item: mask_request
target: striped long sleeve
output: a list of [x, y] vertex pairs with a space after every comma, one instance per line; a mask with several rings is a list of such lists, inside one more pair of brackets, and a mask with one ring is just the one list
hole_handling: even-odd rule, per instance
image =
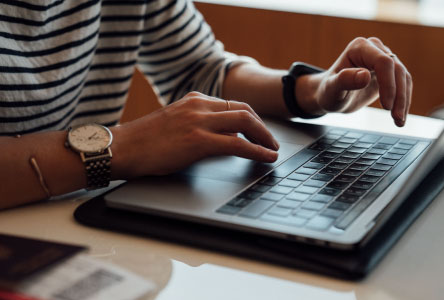
[[194, 90], [219, 97], [226, 69], [246, 59], [225, 52], [221, 43], [216, 40], [211, 30], [190, 0], [76, 0], [32, 1], [2, 0], [0, 6], [0, 135], [23, 134], [46, 130], [61, 130], [73, 125], [89, 122], [113, 125], [118, 123], [123, 110], [134, 67], [138, 64], [150, 81], [162, 102], [167, 104], [181, 97], [189, 91]]

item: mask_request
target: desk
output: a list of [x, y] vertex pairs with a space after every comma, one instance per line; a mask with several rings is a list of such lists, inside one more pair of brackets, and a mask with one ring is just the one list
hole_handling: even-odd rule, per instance
[[[444, 266], [444, 239], [442, 233], [444, 226], [444, 190], [398, 242], [381, 263], [366, 279], [360, 282], [345, 281], [251, 260], [146, 238], [116, 233], [85, 227], [75, 222], [72, 215], [76, 207], [92, 195], [81, 192], [76, 192], [58, 200], [35, 204], [0, 212], [0, 232], [38, 238], [82, 244], [90, 247], [89, 255], [124, 267], [140, 275], [154, 280], [162, 291], [156, 299], [164, 300], [251, 299], [259, 300], [266, 299], [360, 299], [394, 300], [399, 299], [443, 299], [444, 289], [442, 282]], [[370, 128], [395, 133], [426, 137], [435, 137], [444, 126], [443, 121], [416, 116], [409, 116], [406, 128], [395, 128], [387, 112], [371, 107], [349, 115], [332, 114], [317, 120], [308, 121], [347, 127]], [[146, 299], [155, 299], [153, 295]]]

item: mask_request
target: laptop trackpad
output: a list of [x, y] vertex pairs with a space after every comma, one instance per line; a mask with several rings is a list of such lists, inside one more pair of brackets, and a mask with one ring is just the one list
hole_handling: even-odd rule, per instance
[[279, 151], [279, 159], [274, 163], [261, 163], [254, 161], [233, 156], [222, 157], [218, 157], [207, 159], [195, 164], [180, 173], [187, 176], [207, 178], [222, 181], [235, 183], [243, 185], [247, 184], [263, 176], [292, 155], [301, 150], [305, 146], [282, 142]]
[[303, 145], [281, 142], [278, 161], [272, 164], [260, 163], [237, 157], [219, 157], [204, 160], [176, 174], [165, 176], [151, 176], [131, 181], [115, 191], [110, 193], [105, 196], [108, 206], [136, 210], [159, 210], [165, 213], [169, 212], [192, 213], [196, 213], [204, 211], [211, 211], [232, 197], [248, 185], [261, 177], [283, 161], [302, 149]]

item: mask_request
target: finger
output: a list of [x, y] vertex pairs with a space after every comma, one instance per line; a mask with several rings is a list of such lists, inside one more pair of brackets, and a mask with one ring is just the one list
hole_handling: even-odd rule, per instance
[[406, 75], [407, 89], [407, 102], [406, 109], [404, 115], [404, 122], [405, 124], [410, 108], [412, 99], [413, 85], [412, 77], [410, 73], [408, 71]]
[[[406, 68], [397, 56], [391, 57], [393, 58], [395, 65], [396, 94], [394, 105], [392, 109], [392, 115], [394, 119], [397, 126], [404, 126], [406, 118], [409, 108], [411, 100], [411, 77]], [[368, 39], [375, 44], [379, 48], [383, 51], [390, 55], [392, 53], [391, 49], [382, 43], [382, 41], [377, 38], [373, 37]]]
[[404, 125], [405, 114], [407, 103], [407, 94], [406, 71], [402, 65], [396, 63], [395, 68], [396, 90], [396, 95], [394, 105], [392, 109], [392, 113], [391, 113], [396, 125], [400, 127]]
[[238, 111], [229, 111], [212, 113], [206, 122], [208, 128], [209, 128], [216, 132], [223, 133], [229, 132], [230, 133], [242, 133], [248, 139], [253, 142], [264, 146], [270, 149], [277, 150], [279, 149], [279, 145], [265, 125], [254, 117], [251, 113], [244, 110]]
[[233, 155], [262, 162], [268, 162], [270, 163], [276, 161], [278, 157], [278, 152], [268, 149], [264, 147], [247, 141], [241, 138], [215, 134], [213, 133], [208, 133], [212, 136], [209, 137], [210, 143], [206, 144], [209, 148], [207, 153], [211, 155]]
[[394, 60], [385, 52], [372, 42], [368, 40], [361, 39], [353, 44], [348, 55], [350, 60], [354, 65], [364, 67], [375, 71], [379, 88], [380, 98], [383, 108], [391, 110], [395, 101], [396, 93], [395, 66]]
[[230, 110], [245, 110], [249, 112], [254, 116], [261, 122], [264, 123], [263, 121], [252, 108], [251, 106], [246, 103], [232, 100], [229, 100], [230, 104]]
[[324, 99], [330, 103], [321, 103], [321, 105], [330, 111], [338, 111], [345, 110], [350, 103], [347, 103], [347, 99], [348, 91], [354, 90], [361, 89], [365, 88], [371, 81], [371, 73], [367, 69], [361, 68], [350, 68], [342, 70], [338, 73], [334, 75], [330, 76], [326, 85], [326, 94], [329, 96]]

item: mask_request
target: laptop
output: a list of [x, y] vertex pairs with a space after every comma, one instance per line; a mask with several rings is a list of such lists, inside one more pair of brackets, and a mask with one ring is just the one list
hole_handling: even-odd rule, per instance
[[268, 119], [266, 125], [280, 144], [279, 159], [275, 163], [267, 164], [236, 157], [216, 157], [201, 161], [180, 172], [166, 176], [149, 176], [130, 181], [105, 196], [105, 202], [108, 207], [144, 213], [148, 215], [161, 216], [283, 239], [343, 250], [350, 250], [364, 246], [384, 224], [433, 167], [444, 157], [444, 131], [435, 140], [369, 131]]

